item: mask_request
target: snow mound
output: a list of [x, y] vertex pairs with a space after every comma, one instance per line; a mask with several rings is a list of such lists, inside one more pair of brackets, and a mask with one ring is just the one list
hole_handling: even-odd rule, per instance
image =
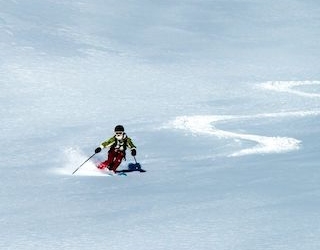
[[285, 92], [305, 97], [316, 98], [320, 97], [320, 93], [311, 93], [301, 90], [295, 89], [298, 87], [302, 86], [313, 85], [315, 86], [320, 85], [320, 81], [270, 81], [263, 83], [259, 86], [264, 89], [269, 90], [280, 92]]

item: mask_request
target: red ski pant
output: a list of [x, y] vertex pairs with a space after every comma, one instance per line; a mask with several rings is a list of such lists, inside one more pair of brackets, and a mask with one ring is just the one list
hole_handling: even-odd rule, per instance
[[119, 150], [110, 149], [108, 152], [108, 157], [106, 161], [104, 163], [105, 166], [109, 166], [108, 168], [111, 170], [116, 171], [116, 170], [119, 166], [121, 164], [122, 160], [124, 157], [124, 152]]

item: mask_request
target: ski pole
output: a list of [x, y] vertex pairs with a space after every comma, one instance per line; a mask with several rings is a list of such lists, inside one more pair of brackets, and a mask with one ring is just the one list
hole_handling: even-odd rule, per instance
[[135, 156], [133, 156], [134, 159], [136, 164], [137, 164], [137, 161]]
[[72, 175], [76, 172], [88, 161], [97, 153], [95, 153], [92, 155], [86, 160], [76, 169], [73, 171]]

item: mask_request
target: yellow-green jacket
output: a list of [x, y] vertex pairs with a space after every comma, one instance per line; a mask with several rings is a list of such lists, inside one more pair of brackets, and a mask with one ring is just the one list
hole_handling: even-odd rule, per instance
[[122, 140], [119, 140], [114, 136], [105, 141], [101, 143], [100, 147], [102, 148], [106, 148], [109, 147], [112, 149], [123, 151], [124, 151], [124, 153], [127, 148], [131, 149], [129, 150], [136, 149], [136, 147], [132, 141], [133, 140], [124, 133], [123, 138]]

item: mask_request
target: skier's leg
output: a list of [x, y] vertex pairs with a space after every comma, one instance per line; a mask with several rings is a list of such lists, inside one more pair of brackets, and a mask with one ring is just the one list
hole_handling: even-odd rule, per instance
[[115, 172], [117, 168], [118, 168], [121, 163], [124, 156], [124, 153], [120, 151], [119, 151], [115, 153], [114, 161], [112, 163], [109, 169]]
[[115, 154], [116, 152], [114, 150], [110, 149], [108, 152], [108, 156], [107, 160], [99, 164], [98, 168], [100, 169], [104, 169], [112, 164], [113, 160], [114, 162]]

